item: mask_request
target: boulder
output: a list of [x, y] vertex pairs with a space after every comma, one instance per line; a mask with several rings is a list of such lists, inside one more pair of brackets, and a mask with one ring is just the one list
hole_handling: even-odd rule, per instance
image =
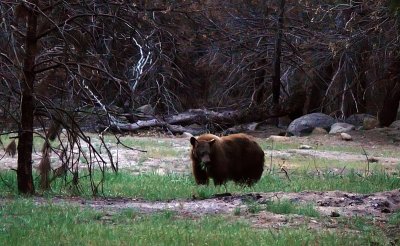
[[350, 131], [355, 129], [355, 126], [351, 124], [342, 122], [337, 122], [332, 125], [330, 130], [329, 133], [330, 134], [334, 134], [346, 132], [350, 132]]
[[391, 128], [400, 129], [400, 120], [395, 120], [397, 121], [392, 122], [390, 126], [388, 127]]
[[301, 136], [305, 134], [308, 134], [312, 132], [314, 128], [319, 127], [326, 129], [330, 129], [331, 125], [335, 123], [335, 119], [332, 117], [328, 115], [321, 113], [311, 113], [313, 114], [308, 114], [298, 118], [293, 121], [292, 121], [287, 130], [288, 133], [297, 136]]
[[356, 127], [363, 126], [364, 120], [364, 119], [369, 118], [374, 118], [375, 120], [375, 117], [369, 114], [354, 114], [350, 116], [344, 121], [347, 123], [354, 125]]
[[365, 118], [363, 124], [363, 129], [365, 130], [369, 130], [379, 127], [379, 121], [375, 118]]

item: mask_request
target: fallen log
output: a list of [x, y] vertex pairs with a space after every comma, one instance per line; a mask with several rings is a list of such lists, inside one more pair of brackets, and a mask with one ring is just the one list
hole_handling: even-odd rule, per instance
[[111, 124], [110, 130], [113, 131], [134, 131], [142, 129], [144, 129], [152, 127], [164, 127], [174, 134], [181, 134], [185, 132], [187, 132], [193, 135], [198, 135], [206, 132], [206, 129], [200, 128], [200, 129], [188, 127], [184, 127], [180, 125], [173, 125], [161, 120], [157, 119], [151, 119], [153, 120], [143, 121], [138, 121], [134, 123], [124, 124], [126, 123], [116, 123], [112, 125]]
[[[265, 118], [265, 113], [263, 114], [256, 110], [231, 110], [220, 112], [213, 111], [205, 109], [192, 109], [185, 112], [160, 118], [155, 118], [147, 120], [139, 120], [133, 123], [127, 123], [115, 122], [108, 128], [113, 131], [134, 131], [154, 127], [164, 127], [175, 134], [181, 134], [185, 132], [191, 133], [193, 135], [198, 135], [207, 132], [206, 128], [196, 128], [189, 126], [193, 124], [197, 124], [201, 126], [210, 125], [218, 125], [218, 128], [225, 129], [245, 123], [264, 120]], [[230, 129], [235, 132], [238, 129]]]
[[170, 124], [179, 124], [186, 125], [196, 123], [201, 125], [213, 122], [220, 124], [227, 124], [231, 125], [236, 123], [233, 123], [237, 121], [243, 116], [244, 111], [235, 111], [231, 110], [229, 111], [217, 112], [205, 109], [191, 109], [185, 112], [179, 114], [166, 117], [166, 121]]

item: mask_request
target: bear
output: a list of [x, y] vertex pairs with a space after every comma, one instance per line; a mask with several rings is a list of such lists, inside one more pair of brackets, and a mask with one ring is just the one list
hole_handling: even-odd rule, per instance
[[258, 144], [248, 135], [241, 133], [221, 137], [211, 134], [203, 134], [196, 138], [191, 136], [190, 141], [192, 147], [190, 156], [192, 161], [192, 170], [195, 180], [198, 185], [208, 185], [210, 178], [213, 179], [214, 185], [223, 185], [230, 180], [238, 184], [243, 185], [251, 186], [261, 178], [264, 167], [264, 152]]

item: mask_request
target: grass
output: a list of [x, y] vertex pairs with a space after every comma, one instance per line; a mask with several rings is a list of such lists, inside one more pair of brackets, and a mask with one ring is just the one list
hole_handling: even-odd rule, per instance
[[[354, 170], [359, 172], [364, 173], [367, 168], [367, 160], [355, 161], [347, 161], [330, 159], [308, 156], [292, 156], [289, 160], [285, 161], [285, 165], [289, 167], [298, 171], [309, 171], [311, 170], [316, 171], [316, 169], [322, 172], [327, 172], [335, 170], [336, 173], [339, 173], [342, 169], [345, 174], [350, 170]], [[386, 169], [382, 164], [374, 162], [369, 164], [370, 171], [378, 173], [382, 172]], [[273, 158], [273, 163], [279, 163], [279, 160]], [[271, 161], [267, 159], [267, 162]]]
[[395, 225], [400, 227], [400, 211], [398, 211], [394, 213], [389, 217], [389, 224]]
[[[0, 245], [52, 245], [56, 244], [67, 245], [357, 245], [390, 244], [380, 228], [375, 226], [371, 219], [358, 217], [352, 218], [340, 218], [339, 230], [312, 230], [301, 224], [298, 228], [288, 228], [280, 226], [278, 230], [272, 229], [254, 229], [241, 216], [241, 206], [236, 208], [231, 216], [204, 216], [200, 218], [186, 218], [167, 211], [146, 216], [131, 209], [106, 211], [57, 204], [38, 205], [32, 200], [18, 196], [16, 189], [16, 175], [14, 171], [0, 171], [0, 213]], [[227, 183], [227, 191], [233, 193], [266, 192], [299, 192], [307, 190], [324, 191], [339, 190], [366, 194], [400, 188], [399, 167], [396, 175], [382, 172], [380, 164], [371, 163], [372, 175], [363, 175], [366, 167], [366, 162], [343, 162], [318, 158], [304, 158], [296, 156], [289, 159], [296, 164], [296, 169], [288, 169], [290, 180], [276, 168], [271, 174], [266, 171], [262, 179], [251, 188], [238, 186], [231, 182]], [[108, 197], [124, 197], [139, 198], [151, 201], [163, 201], [174, 199], [208, 198], [217, 193], [225, 193], [225, 187], [203, 186], [196, 186], [192, 175], [173, 174], [161, 175], [151, 172], [135, 175], [123, 169], [117, 174], [106, 172], [104, 185], [100, 190], [101, 195]], [[170, 157], [175, 158], [189, 154], [185, 149], [175, 147], [173, 142], [151, 138], [124, 138], [120, 139], [128, 146], [149, 151], [139, 155], [139, 162], [143, 163], [150, 158], [164, 159]], [[263, 210], [281, 214], [298, 214], [324, 220], [311, 204], [299, 204], [284, 200], [260, 204], [252, 201], [246, 203], [248, 212], [256, 214]], [[45, 198], [57, 195], [76, 195], [76, 191], [70, 187], [71, 176], [67, 176], [67, 183], [60, 179], [52, 184], [52, 191], [43, 194]], [[90, 181], [86, 176], [87, 172], [81, 171], [80, 196], [91, 197]], [[396, 212], [389, 219], [389, 224], [396, 228], [400, 223], [400, 213]], [[297, 148], [299, 144], [274, 143], [274, 149], [282, 149]], [[342, 168], [346, 166], [346, 171], [340, 174], [329, 172], [333, 168]], [[95, 172], [94, 182], [98, 183], [101, 179], [100, 172]], [[314, 159], [321, 175], [309, 174], [315, 170]], [[261, 141], [262, 148], [267, 149], [269, 143]], [[34, 146], [41, 147], [41, 139], [37, 139]], [[36, 187], [38, 187], [38, 175], [34, 173]], [[114, 142], [110, 139], [106, 137], [106, 142]], [[325, 150], [320, 146], [317, 150]], [[12, 198], [5, 201], [4, 197]], [[267, 156], [267, 168], [269, 159]]]
[[188, 219], [175, 216], [173, 212], [164, 212], [148, 215], [140, 214], [132, 210], [99, 211], [66, 205], [59, 205], [51, 204], [38, 206], [33, 201], [26, 199], [20, 199], [15, 201], [0, 204], [0, 245], [134, 245], [321, 245], [367, 245], [379, 243], [388, 244], [388, 241], [379, 230], [373, 231], [369, 230], [352, 233], [345, 230], [335, 231], [311, 230], [303, 226], [296, 228], [283, 228], [279, 230], [269, 229], [255, 229], [246, 222], [241, 220], [233, 220], [218, 216], [206, 216], [195, 219]]
[[294, 203], [288, 200], [282, 200], [280, 201], [271, 201], [267, 203], [266, 210], [274, 213], [281, 214], [295, 214], [302, 215], [310, 217], [316, 217], [316, 218], [320, 217], [320, 213], [316, 210], [312, 204], [308, 204], [304, 205]]
[[[264, 175], [261, 180], [252, 187], [244, 187], [236, 185], [230, 181], [227, 185], [227, 191], [233, 193], [264, 192], [273, 192], [277, 191], [292, 192], [298, 192], [308, 190], [323, 191], [338, 190], [368, 194], [381, 191], [397, 189], [400, 188], [400, 179], [395, 175], [380, 173], [376, 173], [365, 177], [360, 175], [355, 170], [343, 175], [325, 174], [320, 176], [314, 175], [310, 175], [305, 172], [294, 172], [290, 174], [291, 182], [285, 176], [271, 175]], [[180, 175], [176, 174], [160, 175], [152, 173], [148, 173], [139, 175], [132, 175], [127, 172], [122, 171], [118, 174], [110, 173], [106, 173], [103, 191], [103, 195], [110, 197], [131, 197], [142, 198], [148, 200], [165, 200], [181, 198], [188, 199], [194, 196], [198, 198], [206, 198], [218, 193], [224, 193], [226, 189], [222, 186], [214, 187], [212, 183], [208, 186], [197, 186], [194, 181], [192, 175]], [[0, 196], [12, 196], [16, 194], [16, 175], [14, 171], [4, 171], [0, 173]], [[61, 194], [67, 195], [72, 193], [65, 184], [63, 180], [59, 179], [51, 185], [53, 192], [48, 193], [48, 195]], [[85, 173], [81, 172], [81, 187], [84, 192], [80, 195], [91, 196], [89, 179], [84, 177]], [[96, 173], [95, 178], [96, 183], [100, 181], [99, 173]]]
[[[173, 142], [162, 140], [151, 138], [129, 137], [121, 137], [121, 141], [125, 146], [148, 151], [143, 155], [148, 158], [160, 158], [158, 159], [169, 157], [173, 157], [180, 156], [184, 154], [188, 154], [184, 150], [176, 148], [173, 144]], [[111, 138], [109, 135], [106, 139], [109, 143], [115, 142], [115, 139]]]
[[[395, 150], [392, 150], [368, 148], [367, 147], [363, 150], [361, 147], [351, 147], [343, 145], [323, 145], [307, 144], [313, 147], [313, 150], [322, 151], [327, 151], [342, 152], [347, 153], [364, 155], [364, 150], [365, 150], [368, 156], [391, 157], [400, 157], [400, 153]], [[280, 142], [269, 140], [259, 140], [258, 142], [264, 150], [275, 150], [280, 151], [294, 149], [298, 149], [301, 144], [300, 142], [286, 141], [288, 142]]]
[[381, 236], [383, 236], [382, 232], [383, 234], [383, 232], [378, 229], [376, 225], [374, 225], [374, 219], [371, 217], [365, 217], [355, 216], [353, 217], [347, 217], [339, 218], [338, 221], [338, 227], [339, 229], [348, 230], [352, 230], [365, 232], [369, 234], [374, 234], [378, 237], [378, 234], [382, 234]]
[[[272, 150], [281, 150], [298, 149], [301, 144], [300, 142], [286, 141], [281, 142], [269, 140], [260, 140], [258, 142], [263, 149]], [[341, 152], [358, 153], [362, 154], [362, 149], [355, 148], [351, 148], [344, 146], [337, 146], [323, 145], [307, 144], [309, 145], [315, 149], [321, 151], [336, 151]]]

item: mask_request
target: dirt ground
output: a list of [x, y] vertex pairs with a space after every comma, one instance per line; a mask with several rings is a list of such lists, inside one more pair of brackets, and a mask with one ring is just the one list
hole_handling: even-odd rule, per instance
[[[305, 225], [311, 228], [320, 228], [327, 229], [339, 227], [338, 217], [343, 218], [355, 216], [372, 217], [376, 223], [386, 223], [391, 214], [400, 209], [400, 189], [366, 195], [339, 191], [316, 192], [312, 191], [307, 191], [296, 193], [273, 192], [269, 193], [234, 194], [211, 198], [202, 200], [192, 199], [161, 202], [151, 202], [138, 199], [93, 199], [56, 197], [49, 200], [38, 197], [34, 198], [38, 204], [49, 203], [63, 204], [67, 203], [85, 207], [90, 207], [112, 213], [124, 209], [134, 209], [143, 213], [151, 213], [159, 211], [170, 210], [176, 212], [177, 216], [192, 218], [213, 214], [219, 214], [231, 217], [240, 217], [249, 220], [254, 227], [261, 228], [277, 228], [289, 226], [293, 227]], [[377, 162], [389, 170], [398, 169], [400, 161], [399, 146], [396, 134], [391, 130], [381, 129], [366, 131], [354, 131], [350, 133], [354, 141], [344, 141], [334, 135], [313, 135], [306, 137], [292, 137], [289, 141], [299, 146], [304, 144], [312, 146], [329, 146], [353, 149], [355, 148], [364, 149], [367, 153], [371, 153], [368, 158]], [[118, 161], [120, 168], [130, 170], [133, 174], [151, 171], [162, 174], [173, 172], [178, 173], [190, 173], [189, 144], [188, 138], [150, 134], [141, 137], [156, 141], [176, 150], [176, 154], [169, 156], [163, 152], [156, 156], [149, 155], [143, 159], [143, 153], [135, 151], [111, 148], [113, 154], [119, 153]], [[287, 200], [301, 204], [312, 204], [319, 213], [324, 216], [322, 220], [298, 215], [281, 215], [262, 210], [257, 213], [249, 212], [246, 203], [249, 199], [262, 205], [272, 200]], [[350, 160], [359, 161], [366, 160], [365, 154], [361, 153], [312, 149], [310, 150], [294, 148], [280, 151], [265, 149], [266, 155], [270, 156], [272, 150], [275, 157], [287, 159], [294, 155], [312, 156], [334, 160]], [[4, 156], [4, 151], [0, 151], [0, 165], [2, 169], [15, 168], [16, 158]], [[254, 132], [250, 133], [260, 140], [264, 139], [277, 132], [271, 131]], [[37, 154], [34, 160], [37, 164], [41, 156]], [[6, 202], [8, 198], [2, 198], [0, 202]], [[399, 232], [400, 228], [396, 228], [395, 233]]]

